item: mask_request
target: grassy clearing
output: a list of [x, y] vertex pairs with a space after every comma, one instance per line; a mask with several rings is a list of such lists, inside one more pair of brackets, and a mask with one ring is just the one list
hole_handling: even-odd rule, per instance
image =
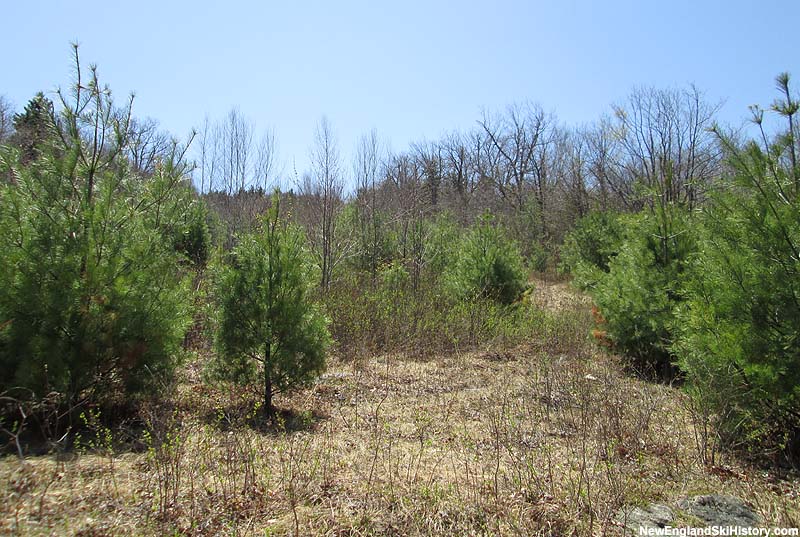
[[1, 534], [152, 535], [485, 535], [613, 535], [622, 533], [614, 515], [622, 505], [674, 500], [689, 494], [723, 492], [750, 501], [768, 525], [798, 526], [800, 481], [757, 470], [714, 450], [713, 437], [678, 389], [644, 382], [625, 375], [618, 361], [587, 339], [591, 321], [588, 301], [562, 284], [539, 282], [532, 302], [551, 313], [527, 344], [419, 359], [412, 356], [375, 356], [355, 362], [333, 359], [326, 374], [312, 389], [275, 401], [283, 410], [283, 429], [260, 423], [250, 402], [258, 398], [202, 384], [196, 363], [188, 365], [171, 406], [147, 410], [149, 430], [141, 450], [94, 449], [75, 455], [0, 459]]

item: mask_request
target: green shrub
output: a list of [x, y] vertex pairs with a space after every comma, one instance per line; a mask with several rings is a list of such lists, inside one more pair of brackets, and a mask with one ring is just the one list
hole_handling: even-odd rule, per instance
[[172, 243], [174, 249], [196, 266], [200, 267], [206, 265], [211, 249], [211, 236], [208, 223], [209, 217], [208, 210], [204, 202], [196, 197], [189, 187], [186, 187], [180, 200], [176, 205], [174, 214], [171, 220], [170, 228], [165, 231]]
[[410, 278], [408, 270], [399, 262], [394, 262], [382, 267], [379, 273], [380, 278], [380, 282], [383, 288], [389, 291], [397, 293], [407, 288]]
[[[591, 293], [605, 321], [603, 328], [615, 347], [633, 360], [633, 365], [643, 373], [669, 377], [674, 374], [670, 349], [673, 339], [675, 307], [683, 300], [680, 291], [690, 257], [696, 249], [690, 215], [676, 207], [670, 207], [660, 217], [647, 210], [629, 221], [628, 237], [619, 253], [608, 261], [608, 273], [599, 272], [600, 276]], [[665, 234], [663, 224], [669, 221], [668, 230]]]
[[456, 261], [450, 267], [447, 277], [451, 289], [455, 296], [464, 299], [483, 297], [492, 299], [504, 304], [510, 304], [519, 298], [527, 287], [526, 271], [522, 257], [516, 244], [508, 238], [502, 227], [493, 225], [491, 217], [485, 216], [461, 241]]
[[459, 244], [461, 237], [461, 230], [450, 214], [446, 213], [437, 216], [428, 223], [428, 230], [425, 251], [427, 272], [430, 277], [439, 278], [457, 258]]
[[575, 284], [582, 289], [591, 289], [609, 270], [609, 263], [620, 251], [624, 238], [624, 225], [621, 216], [614, 212], [605, 211], [592, 213], [584, 217], [577, 222], [575, 228], [567, 235], [561, 248], [559, 272], [572, 274]]
[[550, 254], [547, 249], [546, 249], [538, 243], [534, 243], [528, 246], [527, 265], [532, 270], [539, 273], [543, 273], [547, 271], [550, 258]]

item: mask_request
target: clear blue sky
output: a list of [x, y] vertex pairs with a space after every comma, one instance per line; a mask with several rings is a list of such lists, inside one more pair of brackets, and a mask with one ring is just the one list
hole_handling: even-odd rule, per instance
[[796, 47], [800, 1], [684, 1], [528, 1], [440, 2], [433, 0], [391, 2], [194, 1], [78, 2], [9, 1], [2, 9], [0, 92], [20, 108], [37, 91], [70, 83], [70, 41], [79, 41], [83, 62], [98, 64], [101, 76], [119, 98], [136, 91], [136, 115], [153, 117], [174, 134], [183, 135], [202, 124], [204, 116], [221, 117], [234, 105], [261, 127], [273, 127], [287, 171], [295, 158], [301, 173], [306, 166], [315, 123], [326, 114], [337, 134], [344, 154], [349, 154], [359, 135], [374, 127], [397, 150], [405, 149], [410, 142], [435, 139], [447, 131], [473, 126], [484, 108], [500, 109], [512, 102], [529, 99], [556, 113], [567, 125], [593, 121], [623, 99], [634, 86], [681, 87], [694, 82], [713, 101], [725, 99], [721, 119], [734, 123], [746, 117], [748, 103], [769, 104], [775, 96], [773, 78], [781, 70], [793, 73], [800, 89], [800, 56]]

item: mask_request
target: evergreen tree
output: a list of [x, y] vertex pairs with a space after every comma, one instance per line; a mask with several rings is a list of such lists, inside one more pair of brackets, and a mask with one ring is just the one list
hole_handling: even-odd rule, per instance
[[[706, 232], [693, 276], [685, 285], [690, 301], [680, 316], [681, 335], [676, 348], [691, 385], [692, 392], [719, 420], [718, 424], [728, 440], [764, 451], [778, 449], [800, 458], [800, 169], [796, 160], [797, 142], [794, 120], [798, 105], [789, 92], [788, 75], [780, 75], [777, 85], [784, 97], [772, 107], [787, 120], [788, 130], [771, 140], [764, 134], [761, 144], [751, 142], [742, 147], [718, 131], [727, 155], [731, 174], [713, 198], [704, 215]], [[754, 108], [756, 124], [761, 125], [764, 113]]]
[[[159, 223], [168, 218], [163, 208], [174, 203], [184, 177], [179, 161], [164, 162], [157, 173], [146, 183], [135, 177], [123, 156], [127, 119], [131, 109], [117, 110], [107, 89], [100, 88], [94, 68], [89, 81], [75, 84], [71, 98], [64, 98], [56, 121], [48, 121], [50, 105], [38, 97], [18, 119], [17, 126], [39, 132], [37, 126], [46, 121], [53, 136], [32, 137], [35, 159], [25, 149], [3, 148], [0, 165], [15, 181], [0, 185], [0, 391], [20, 387], [39, 397], [56, 390], [71, 404], [140, 392], [171, 375], [189, 318], [187, 281], [177, 269], [180, 257], [162, 235]], [[86, 132], [101, 133], [88, 138]]]
[[55, 115], [53, 102], [45, 96], [41, 91], [27, 103], [23, 112], [14, 116], [13, 123], [15, 133], [11, 141], [20, 148], [22, 162], [26, 163], [36, 158], [40, 147], [55, 135]]
[[451, 287], [456, 295], [461, 298], [489, 298], [503, 304], [510, 304], [520, 297], [527, 287], [526, 271], [522, 257], [516, 244], [508, 238], [503, 228], [493, 225], [491, 215], [486, 215], [462, 240], [456, 261], [449, 270], [448, 279]]
[[[617, 255], [608, 260], [608, 272], [596, 271], [597, 282], [590, 292], [604, 320], [602, 328], [617, 350], [625, 354], [641, 374], [667, 380], [677, 375], [670, 347], [674, 339], [675, 308], [684, 300], [681, 290], [691, 257], [696, 251], [695, 233], [692, 224], [691, 214], [677, 206], [669, 205], [662, 214], [648, 210], [627, 219], [627, 235]], [[668, 224], [665, 233], [664, 221]]]
[[270, 415], [274, 413], [273, 395], [306, 385], [315, 379], [325, 368], [325, 354], [330, 342], [326, 318], [311, 300], [310, 293], [316, 282], [312, 265], [300, 230], [282, 219], [280, 213], [280, 197], [276, 192], [260, 232], [242, 236], [230, 256], [229, 263], [220, 269], [217, 286], [220, 314], [216, 341], [219, 354], [212, 366], [217, 376], [239, 383], [254, 382], [260, 374], [263, 381], [264, 409]]
[[574, 227], [567, 235], [561, 248], [559, 270], [565, 273], [570, 273], [574, 278], [573, 282], [581, 289], [592, 289], [610, 269], [609, 263], [620, 251], [624, 238], [624, 223], [621, 214], [609, 211], [591, 213], [579, 220]]

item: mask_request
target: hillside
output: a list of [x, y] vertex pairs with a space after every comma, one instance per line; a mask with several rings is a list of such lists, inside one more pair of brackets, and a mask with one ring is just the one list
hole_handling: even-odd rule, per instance
[[523, 345], [420, 358], [415, 356], [377, 355], [353, 361], [333, 356], [326, 374], [311, 388], [276, 400], [283, 427], [266, 424], [253, 410], [251, 394], [227, 393], [201, 382], [200, 371], [209, 351], [198, 351], [196, 359], [181, 370], [178, 389], [167, 404], [147, 410], [149, 437], [121, 427], [112, 432], [115, 442], [128, 435], [141, 440], [106, 446], [104, 429], [97, 425], [96, 449], [86, 448], [77, 453], [31, 456], [22, 462], [10, 454], [0, 460], [2, 514], [0, 533], [32, 535], [482, 535], [615, 535], [623, 533], [618, 515], [621, 506], [675, 501], [694, 494], [723, 493], [745, 499], [769, 526], [798, 526], [800, 478], [756, 468], [715, 449], [712, 435], [679, 388], [641, 381], [624, 372], [617, 358], [586, 336], [593, 325], [588, 300], [562, 283], [537, 281], [527, 307], [546, 310], [547, 318]]

